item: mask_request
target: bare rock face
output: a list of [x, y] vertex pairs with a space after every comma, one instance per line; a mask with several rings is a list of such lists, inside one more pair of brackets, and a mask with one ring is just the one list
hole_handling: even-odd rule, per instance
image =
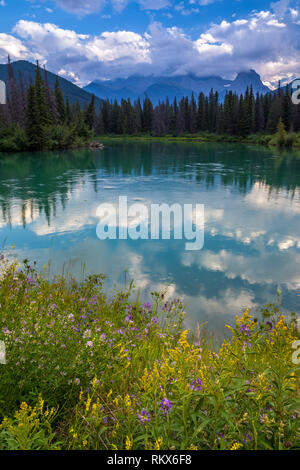
[[95, 141], [93, 141], [89, 143], [89, 148], [93, 150], [103, 149], [104, 147], [104, 146], [101, 142]]

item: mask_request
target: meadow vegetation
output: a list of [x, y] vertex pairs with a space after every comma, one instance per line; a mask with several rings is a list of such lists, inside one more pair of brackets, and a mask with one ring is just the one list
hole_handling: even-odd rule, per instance
[[292, 345], [299, 337], [294, 316], [286, 316], [274, 305], [265, 306], [258, 319], [252, 317], [247, 309], [229, 328], [230, 336], [218, 347], [213, 348], [200, 331], [194, 334], [184, 328], [184, 306], [180, 300], [167, 301], [162, 293], [153, 293], [151, 303], [142, 303], [133, 294], [133, 282], [105, 296], [103, 289], [104, 275], [93, 275], [80, 282], [60, 276], [50, 282], [45, 273], [41, 274], [26, 259], [22, 266], [1, 256], [0, 303], [0, 339], [6, 346], [6, 363], [0, 364], [0, 449], [188, 449], [192, 450], [213, 449], [299, 449], [299, 367], [294, 362]]

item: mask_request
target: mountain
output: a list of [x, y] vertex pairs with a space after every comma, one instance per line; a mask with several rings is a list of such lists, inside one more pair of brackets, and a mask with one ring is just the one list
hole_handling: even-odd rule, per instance
[[201, 91], [207, 96], [211, 89], [220, 93], [220, 101], [224, 99], [227, 90], [239, 94], [245, 92], [247, 87], [252, 85], [254, 93], [260, 92], [264, 94], [271, 90], [263, 84], [259, 75], [253, 69], [246, 72], [240, 72], [234, 80], [227, 80], [218, 76], [198, 77], [194, 75], [190, 75], [167, 77], [152, 76], [146, 77], [135, 75], [129, 77], [125, 79], [121, 79], [102, 81], [93, 81], [83, 89], [94, 94], [100, 98], [112, 100], [117, 99], [118, 103], [123, 99], [129, 98], [133, 101], [138, 98], [142, 99], [148, 96], [155, 105], [160, 100], [164, 100], [167, 96], [171, 100], [175, 98], [180, 99], [184, 96], [198, 95]]
[[[75, 85], [69, 81], [51, 72], [47, 71], [49, 86], [53, 89], [55, 84], [56, 78], [58, 78], [59, 84], [63, 92], [65, 97], [68, 95], [71, 104], [75, 103], [78, 101], [81, 107], [83, 107], [91, 102], [91, 94], [87, 91]], [[20, 60], [12, 63], [12, 67], [17, 81], [20, 73], [21, 73], [23, 78], [24, 83], [27, 84], [34, 80], [35, 75], [36, 65], [24, 60]], [[8, 78], [8, 64], [0, 64], [0, 80], [7, 82]], [[100, 106], [102, 100], [96, 97], [96, 106]], [[44, 73], [41, 69], [42, 77]]]
[[270, 89], [262, 83], [259, 73], [258, 75], [253, 69], [248, 72], [240, 72], [232, 83], [227, 88], [227, 90], [231, 90], [235, 93], [240, 94], [245, 92], [246, 88], [252, 85], [254, 93], [260, 92], [258, 93], [264, 94], [270, 91]]

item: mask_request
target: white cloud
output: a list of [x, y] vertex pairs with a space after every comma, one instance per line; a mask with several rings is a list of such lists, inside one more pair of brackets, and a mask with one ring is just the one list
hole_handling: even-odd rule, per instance
[[29, 52], [26, 46], [22, 42], [22, 41], [13, 36], [4, 33], [0, 33], [0, 60], [6, 60], [8, 54], [15, 59], [25, 59], [29, 56]]
[[[102, 78], [112, 78], [134, 74], [151, 75], [175, 75], [191, 73], [198, 75], [222, 75], [227, 78], [234, 78], [237, 72], [252, 68], [260, 73], [265, 82], [271, 83], [285, 77], [293, 78], [300, 74], [300, 55], [299, 26], [295, 21], [296, 16], [289, 7], [289, 2], [282, 1], [273, 4], [273, 10], [254, 12], [244, 18], [223, 21], [211, 25], [197, 38], [192, 38], [181, 29], [175, 26], [167, 28], [154, 21], [142, 35], [129, 30], [115, 31], [105, 31], [97, 35], [79, 34], [75, 31], [61, 28], [55, 24], [21, 20], [17, 23], [13, 31], [15, 37], [10, 35], [0, 43], [0, 51], [10, 49], [10, 54], [14, 59], [36, 57], [44, 59], [49, 69], [54, 72], [64, 70], [67, 78], [77, 77], [76, 83], [86, 83], [92, 80]], [[101, 7], [102, 2], [90, 1], [84, 2], [76, 1], [76, 12], [83, 14]], [[170, 0], [138, 0], [143, 8], [162, 8], [168, 4]], [[127, 4], [127, 0], [114, 0], [113, 4], [115, 8], [121, 10]], [[66, 8], [71, 8], [75, 0], [59, 1]], [[179, 2], [176, 7], [179, 12], [186, 11], [184, 2]], [[190, 6], [200, 3], [190, 2]]]

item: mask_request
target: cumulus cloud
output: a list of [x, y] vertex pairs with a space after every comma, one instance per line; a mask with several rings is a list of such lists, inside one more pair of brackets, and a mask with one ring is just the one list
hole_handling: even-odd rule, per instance
[[[175, 26], [166, 28], [159, 22], [152, 22], [147, 30], [142, 34], [127, 30], [117, 31], [105, 31], [98, 35], [79, 34], [75, 31], [61, 28], [51, 23], [42, 24], [34, 21], [19, 20], [13, 31], [14, 35], [9, 35], [0, 42], [0, 50], [8, 50], [13, 58], [40, 56], [47, 64], [48, 68], [54, 72], [62, 71], [69, 78], [76, 77], [76, 83], [86, 83], [94, 79], [124, 77], [134, 74], [151, 75], [175, 75], [192, 73], [200, 76], [221, 75], [227, 78], [234, 78], [235, 74], [241, 70], [256, 69], [268, 84], [285, 77], [294, 78], [300, 74], [300, 26], [298, 19], [298, 10], [289, 8], [289, 2], [282, 0], [272, 4], [272, 9], [253, 12], [244, 18], [212, 24], [197, 37], [191, 37], [183, 30]], [[85, 12], [101, 7], [102, 2], [97, 1], [81, 2], [76, 0], [77, 10], [85, 8]], [[139, 0], [141, 5], [146, 8], [162, 7], [170, 0]], [[128, 0], [114, 0], [115, 8], [122, 9]], [[71, 8], [74, 0], [59, 0], [67, 8]]]
[[26, 46], [23, 44], [21, 40], [13, 36], [4, 33], [0, 33], [0, 59], [5, 61], [8, 55], [16, 59], [24, 59], [28, 58], [30, 54]]

